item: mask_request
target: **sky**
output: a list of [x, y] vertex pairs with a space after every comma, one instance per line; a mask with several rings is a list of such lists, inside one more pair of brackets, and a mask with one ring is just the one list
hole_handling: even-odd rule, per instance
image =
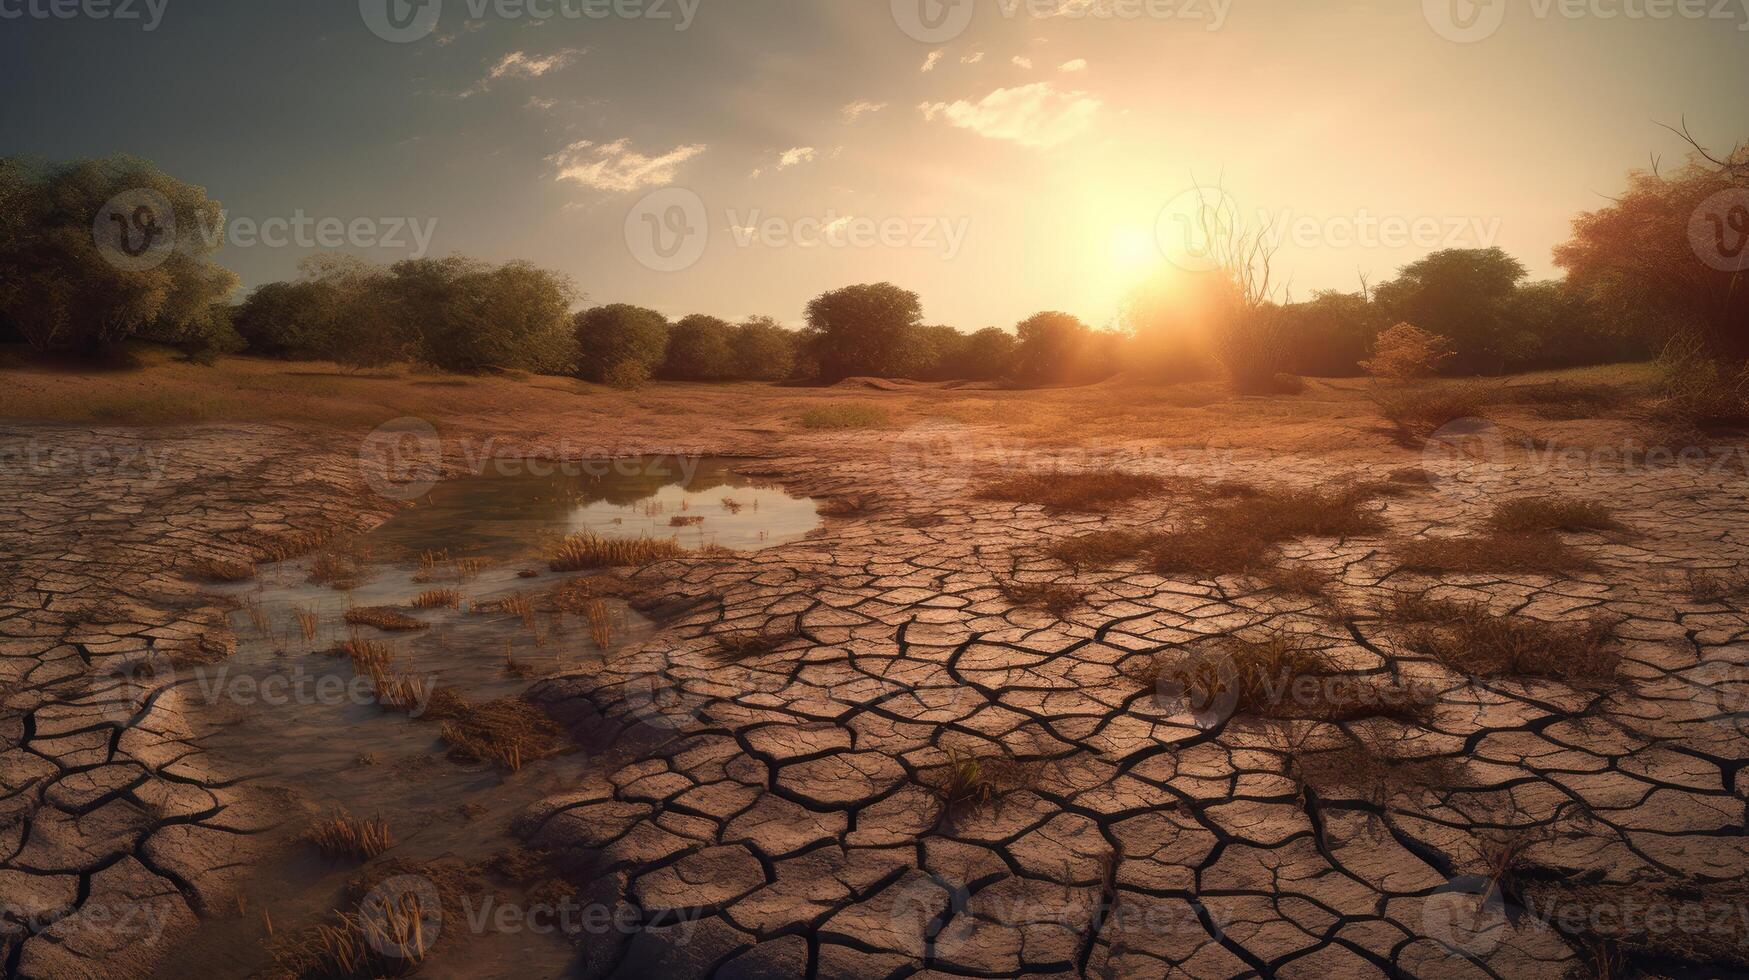
[[809, 298], [846, 283], [892, 281], [920, 293], [927, 321], [972, 330], [1058, 309], [1107, 326], [1133, 283], [1163, 262], [1195, 266], [1197, 245], [1180, 221], [1213, 193], [1279, 244], [1273, 271], [1283, 299], [1377, 282], [1438, 247], [1501, 246], [1542, 278], [1575, 213], [1605, 205], [1631, 168], [1680, 163], [1685, 145], [1658, 124], [1680, 124], [1719, 152], [1748, 137], [1749, 0], [945, 0], [35, 0], [0, 0], [0, 153], [53, 161], [118, 153], [141, 155], [223, 203], [228, 221], [218, 258], [250, 287], [296, 275], [299, 259], [330, 246], [384, 264], [419, 254], [526, 260], [569, 274], [590, 303], [633, 302], [670, 314], [767, 315], [798, 326]]

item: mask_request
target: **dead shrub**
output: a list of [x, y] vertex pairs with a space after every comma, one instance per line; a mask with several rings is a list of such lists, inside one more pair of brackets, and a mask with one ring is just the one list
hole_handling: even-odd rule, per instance
[[1369, 360], [1360, 362], [1360, 367], [1375, 378], [1400, 382], [1411, 381], [1431, 376], [1441, 363], [1455, 355], [1447, 338], [1421, 329], [1405, 322], [1400, 322], [1376, 335], [1372, 345], [1373, 355]]
[[539, 707], [516, 697], [473, 705], [456, 696], [457, 703], [446, 706], [447, 718], [441, 728], [441, 739], [450, 746], [449, 757], [454, 761], [493, 764], [514, 772], [532, 760], [556, 754], [562, 750], [562, 729]]
[[1502, 533], [1456, 537], [1417, 538], [1399, 542], [1394, 549], [1403, 570], [1427, 573], [1472, 573], [1515, 572], [1554, 575], [1593, 570], [1597, 567], [1588, 557], [1565, 543], [1553, 532], [1534, 533]]
[[393, 846], [393, 838], [387, 823], [380, 818], [360, 819], [343, 810], [336, 810], [331, 816], [318, 822], [302, 835], [300, 839], [310, 843], [328, 857], [364, 861], [375, 857]]
[[639, 566], [686, 555], [686, 550], [675, 539], [635, 538], [606, 538], [590, 531], [565, 538], [548, 557], [550, 570], [561, 572], [580, 571], [601, 568]]
[[1605, 684], [1616, 680], [1621, 656], [1613, 647], [1614, 624], [1598, 616], [1584, 621], [1551, 623], [1492, 613], [1486, 604], [1430, 600], [1417, 596], [1398, 596], [1383, 610], [1381, 618], [1400, 627], [1404, 646], [1417, 653], [1428, 656], [1460, 674], [1484, 677], [1533, 677], [1554, 679], [1578, 686]]
[[1185, 526], [1168, 532], [1105, 531], [1070, 539], [1052, 547], [1050, 554], [1074, 568], [1104, 566], [1135, 559], [1160, 574], [1187, 572], [1214, 575], [1242, 572], [1264, 564], [1274, 547], [1285, 541], [1306, 537], [1343, 537], [1378, 533], [1385, 526], [1378, 516], [1359, 507], [1374, 491], [1364, 486], [1325, 491], [1313, 489], [1258, 490], [1246, 486], [1238, 495], [1194, 507]]
[[1442, 384], [1425, 386], [1376, 387], [1368, 395], [1378, 408], [1381, 415], [1393, 424], [1410, 441], [1417, 442], [1460, 420], [1486, 418], [1485, 401], [1477, 388], [1467, 384]]
[[1086, 596], [1084, 592], [1066, 585], [1047, 583], [1002, 582], [998, 584], [999, 591], [1011, 602], [1018, 607], [1044, 610], [1057, 618], [1062, 619], [1085, 602]]
[[1116, 471], [1077, 473], [1035, 472], [1012, 475], [984, 487], [977, 494], [980, 498], [1042, 505], [1049, 511], [1100, 510], [1141, 497], [1159, 493], [1167, 488], [1167, 482], [1159, 477]]
[[1734, 569], [1724, 573], [1689, 569], [1686, 573], [1686, 588], [1690, 598], [1695, 602], [1706, 603], [1724, 603], [1731, 600], [1749, 597], [1749, 570]]
[[1609, 509], [1597, 503], [1563, 496], [1524, 498], [1500, 502], [1495, 507], [1488, 523], [1498, 532], [1533, 532], [1603, 530], [1620, 528]]
[[1230, 637], [1204, 643], [1173, 658], [1155, 657], [1129, 675], [1146, 690], [1178, 696], [1194, 713], [1235, 714], [1269, 718], [1340, 722], [1377, 716], [1415, 722], [1424, 719], [1433, 699], [1428, 694], [1393, 684], [1374, 684], [1345, 673], [1327, 651], [1314, 647], [1306, 636], [1277, 630], [1259, 641]]

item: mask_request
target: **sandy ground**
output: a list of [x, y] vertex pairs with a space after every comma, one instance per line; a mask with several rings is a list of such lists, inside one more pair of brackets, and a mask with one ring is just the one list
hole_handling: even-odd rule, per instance
[[[1510, 406], [1467, 452], [1402, 445], [1352, 382], [1317, 382], [1294, 398], [1234, 398], [1207, 386], [1107, 386], [1058, 392], [662, 386], [629, 395], [553, 379], [350, 378], [309, 379], [310, 368], [230, 361], [212, 376], [169, 365], [108, 379], [10, 370], [0, 402], [0, 562], [0, 912], [4, 970], [20, 976], [122, 976], [174, 963], [176, 941], [220, 910], [251, 867], [251, 846], [279, 814], [202, 756], [203, 720], [169, 689], [124, 668], [156, 653], [221, 658], [230, 643], [221, 605], [180, 571], [193, 556], [257, 560], [288, 532], [365, 529], [394, 510], [400, 478], [432, 475], [393, 454], [414, 417], [435, 427], [451, 474], [486, 456], [716, 452], [766, 457], [750, 465], [795, 490], [842, 502], [809, 539], [748, 554], [665, 561], [635, 575], [674, 615], [651, 642], [596, 671], [539, 679], [528, 693], [591, 745], [615, 744], [623, 762], [548, 798], [515, 821], [531, 845], [594, 867], [580, 898], [633, 925], [586, 935], [578, 956], [585, 975], [664, 976], [1098, 975], [1560, 976], [1589, 956], [1599, 910], [1667, 916], [1630, 964], [1657, 972], [1673, 962], [1744, 962], [1745, 909], [1729, 888], [1745, 867], [1744, 601], [1690, 599], [1687, 569], [1729, 569], [1746, 559], [1743, 457], [1720, 446], [1671, 464], [1642, 465], [1631, 417], [1550, 421]], [[1108, 469], [1311, 487], [1374, 478], [1418, 464], [1435, 478], [1410, 494], [1372, 501], [1388, 531], [1374, 537], [1293, 541], [1279, 560], [1333, 574], [1350, 617], [1240, 575], [1200, 581], [1121, 568], [1072, 571], [1044, 554], [1051, 542], [1104, 527], [1170, 524], [1185, 504], [1168, 493], [1092, 514], [980, 499], [992, 476], [1024, 469]], [[1415, 679], [1441, 691], [1428, 721], [1289, 725], [1239, 716], [1208, 721], [1133, 681], [1134, 662], [1216, 637], [1299, 632], [1361, 677]], [[1574, 687], [1551, 680], [1461, 677], [1405, 649], [1389, 625], [1365, 612], [1399, 593], [1485, 601], [1496, 611], [1552, 622], [1611, 616], [1625, 664], [1618, 682]], [[1407, 575], [1393, 558], [1397, 539], [1471, 532], [1499, 499], [1557, 492], [1607, 503], [1625, 528], [1566, 536], [1597, 568], [1569, 574]], [[1293, 760], [1358, 740], [1393, 770], [1410, 760], [1445, 760], [1451, 775], [1433, 785], [1354, 772], [1310, 780]], [[1018, 775], [949, 813], [935, 787], [969, 759]], [[1062, 618], [1005, 599], [1001, 584], [1068, 584], [1086, 597]], [[849, 401], [881, 406], [890, 422], [874, 429], [808, 429], [803, 413]], [[798, 634], [774, 651], [726, 661], [716, 636], [771, 628]], [[1503, 845], [1516, 853], [1510, 887], [1492, 888], [1484, 876]], [[203, 422], [136, 427], [171, 421], [179, 384]], [[153, 942], [122, 918], [163, 926]]]

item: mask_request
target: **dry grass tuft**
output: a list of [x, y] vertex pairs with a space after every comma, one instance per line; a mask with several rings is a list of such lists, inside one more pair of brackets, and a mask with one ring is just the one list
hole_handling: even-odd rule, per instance
[[1405, 647], [1430, 657], [1461, 674], [1486, 677], [1524, 676], [1557, 679], [1580, 687], [1606, 683], [1616, 679], [1621, 655], [1612, 649], [1614, 624], [1597, 617], [1581, 622], [1551, 623], [1493, 614], [1485, 604], [1430, 600], [1417, 596], [1399, 596], [1382, 613], [1382, 619], [1402, 627]]
[[303, 980], [320, 980], [407, 976], [418, 970], [437, 939], [426, 934], [426, 919], [438, 920], [442, 910], [425, 908], [418, 890], [407, 889], [349, 913], [337, 913], [332, 923], [321, 923], [296, 938], [273, 943], [269, 951], [283, 974]]
[[674, 515], [670, 517], [669, 526], [674, 527], [694, 527], [702, 525], [705, 519], [703, 515]]
[[1749, 570], [1735, 569], [1723, 573], [1707, 571], [1689, 570], [1686, 574], [1686, 588], [1690, 598], [1695, 602], [1706, 603], [1724, 603], [1731, 600], [1749, 597]]
[[1539, 498], [1522, 498], [1496, 504], [1488, 524], [1498, 532], [1531, 532], [1602, 530], [1616, 529], [1620, 527], [1608, 508], [1594, 502], [1559, 496]]
[[606, 650], [612, 645], [615, 635], [624, 628], [624, 618], [619, 609], [611, 606], [602, 598], [594, 597], [583, 600], [580, 607], [580, 614], [588, 623], [591, 639], [599, 650]]
[[298, 606], [294, 611], [300, 631], [306, 643], [313, 641], [317, 635], [319, 624], [319, 610], [313, 606]]
[[644, 537], [623, 539], [607, 538], [588, 531], [565, 538], [549, 556], [549, 567], [554, 571], [565, 572], [614, 567], [640, 566], [663, 560], [681, 557], [688, 552], [675, 540]]
[[1078, 473], [1036, 472], [1013, 475], [984, 487], [978, 494], [980, 498], [1042, 505], [1050, 511], [1100, 510], [1141, 497], [1160, 493], [1169, 487], [1167, 481], [1154, 476], [1116, 471]]
[[1583, 554], [1565, 543], [1553, 532], [1537, 533], [1500, 533], [1476, 536], [1420, 538], [1400, 542], [1394, 549], [1404, 571], [1431, 573], [1474, 573], [1515, 572], [1556, 575], [1596, 569], [1595, 564]]
[[1428, 693], [1390, 684], [1373, 684], [1344, 673], [1328, 652], [1314, 647], [1306, 636], [1276, 630], [1258, 642], [1231, 637], [1209, 642], [1171, 659], [1155, 657], [1128, 675], [1146, 690], [1180, 699], [1196, 714], [1223, 717], [1231, 713], [1278, 719], [1299, 719], [1337, 722], [1379, 717], [1415, 722], [1425, 718], [1432, 700]]
[[1257, 571], [1255, 576], [1266, 586], [1281, 593], [1327, 599], [1336, 581], [1335, 576], [1304, 564], [1273, 566]]
[[1370, 485], [1325, 491], [1313, 489], [1259, 490], [1247, 487], [1226, 499], [1203, 503], [1194, 508], [1185, 527], [1165, 532], [1105, 531], [1070, 539], [1053, 547], [1050, 554], [1074, 568], [1109, 565], [1136, 559], [1160, 574], [1188, 572], [1211, 576], [1246, 571], [1264, 564], [1277, 544], [1302, 537], [1341, 537], [1379, 533], [1384, 526], [1378, 515], [1359, 508], [1375, 491]]
[[1567, 381], [1556, 381], [1542, 384], [1510, 386], [1502, 391], [1503, 400], [1532, 407], [1543, 418], [1554, 420], [1568, 420], [1597, 417], [1621, 406], [1630, 400], [1634, 393], [1619, 386], [1603, 384], [1590, 384]]
[[[442, 740], [450, 746], [449, 757], [455, 761], [493, 764], [514, 772], [529, 762], [562, 751], [563, 730], [537, 706], [516, 697], [472, 705], [457, 695], [443, 706]], [[434, 696], [433, 707], [438, 706]]]
[[412, 605], [417, 608], [426, 609], [458, 608], [464, 599], [463, 594], [457, 589], [429, 589], [421, 592], [413, 601]]
[[362, 583], [364, 572], [363, 563], [357, 555], [331, 550], [320, 553], [312, 562], [308, 572], [308, 581], [314, 584], [325, 585], [335, 589], [344, 590], [355, 588]]
[[300, 839], [310, 843], [330, 858], [364, 861], [375, 857], [393, 846], [393, 838], [387, 823], [380, 818], [360, 819], [343, 810], [337, 810], [329, 818], [320, 821], [302, 835]]
[[1050, 583], [1034, 583], [1002, 582], [997, 585], [1003, 596], [1018, 607], [1044, 610], [1059, 619], [1064, 619], [1069, 613], [1083, 605], [1087, 595], [1082, 591], [1066, 585]]
[[303, 556], [323, 546], [331, 536], [326, 532], [289, 530], [277, 533], [255, 535], [246, 539], [244, 543], [262, 553], [264, 561], [277, 562]]
[[185, 566], [186, 573], [197, 580], [214, 583], [237, 583], [253, 579], [256, 573], [255, 569], [252, 565], [242, 562], [213, 558], [200, 558], [192, 561]]
[[921, 781], [942, 802], [943, 816], [950, 819], [966, 810], [997, 801], [1008, 794], [1033, 788], [1037, 784], [1039, 764], [1020, 761], [1007, 754], [976, 755], [950, 746], [945, 749], [949, 761], [923, 771]]
[[1444, 757], [1404, 758], [1388, 757], [1360, 739], [1345, 735], [1343, 744], [1335, 748], [1312, 750], [1296, 748], [1288, 754], [1288, 772], [1298, 785], [1330, 800], [1352, 793], [1378, 807], [1382, 807], [1392, 798], [1424, 789], [1448, 789], [1460, 783], [1464, 769], [1462, 759]]
[[1381, 414], [1396, 426], [1400, 433], [1412, 441], [1424, 440], [1449, 424], [1465, 419], [1481, 419], [1485, 417], [1485, 400], [1482, 393], [1473, 386], [1463, 383], [1396, 387], [1375, 387], [1370, 394]]
[[392, 607], [382, 606], [363, 606], [348, 608], [343, 616], [346, 623], [356, 626], [369, 626], [380, 630], [392, 632], [413, 631], [427, 629], [429, 624], [408, 615]]

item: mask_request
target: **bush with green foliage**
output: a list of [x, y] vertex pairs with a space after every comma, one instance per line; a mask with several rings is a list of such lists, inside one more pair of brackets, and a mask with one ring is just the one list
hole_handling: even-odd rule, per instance
[[916, 350], [922, 314], [918, 294], [886, 282], [848, 286], [819, 295], [808, 303], [802, 340], [822, 381], [833, 382], [855, 375], [902, 377], [918, 365]]
[[1084, 383], [1108, 377], [1117, 370], [1121, 350], [1122, 336], [1114, 333], [1093, 330], [1073, 315], [1057, 311], [1037, 313], [1016, 325], [1012, 375], [1015, 381], [1027, 384]]
[[665, 360], [669, 339], [669, 326], [666, 318], [656, 311], [628, 304], [619, 303], [589, 308], [576, 314], [573, 323], [577, 348], [577, 374], [587, 380], [605, 382], [609, 370], [625, 363], [641, 366], [647, 374], [653, 374]]
[[794, 376], [797, 367], [799, 338], [797, 334], [783, 327], [770, 317], [754, 316], [736, 327], [730, 345], [735, 361], [735, 377], [751, 380], [783, 380]]
[[[143, 159], [118, 156], [49, 166], [34, 166], [16, 158], [0, 158], [0, 307], [33, 349], [91, 357], [112, 355], [129, 338], [152, 339], [208, 349], [233, 345], [222, 303], [238, 283], [236, 275], [208, 261], [221, 239], [202, 231], [221, 227], [222, 209], [202, 188], [174, 179]], [[159, 214], [142, 199], [135, 225], [128, 225], [134, 214], [111, 214], [131, 241], [155, 249], [139, 264], [117, 261], [100, 247], [97, 230], [107, 228], [99, 219], [112, 200], [131, 191], [168, 206], [168, 214]], [[155, 243], [153, 233], [171, 237]]]
[[682, 318], [670, 328], [665, 359], [658, 373], [665, 379], [691, 381], [721, 381], [737, 377], [739, 367], [733, 347], [735, 327], [726, 321], [704, 314], [692, 314]]

